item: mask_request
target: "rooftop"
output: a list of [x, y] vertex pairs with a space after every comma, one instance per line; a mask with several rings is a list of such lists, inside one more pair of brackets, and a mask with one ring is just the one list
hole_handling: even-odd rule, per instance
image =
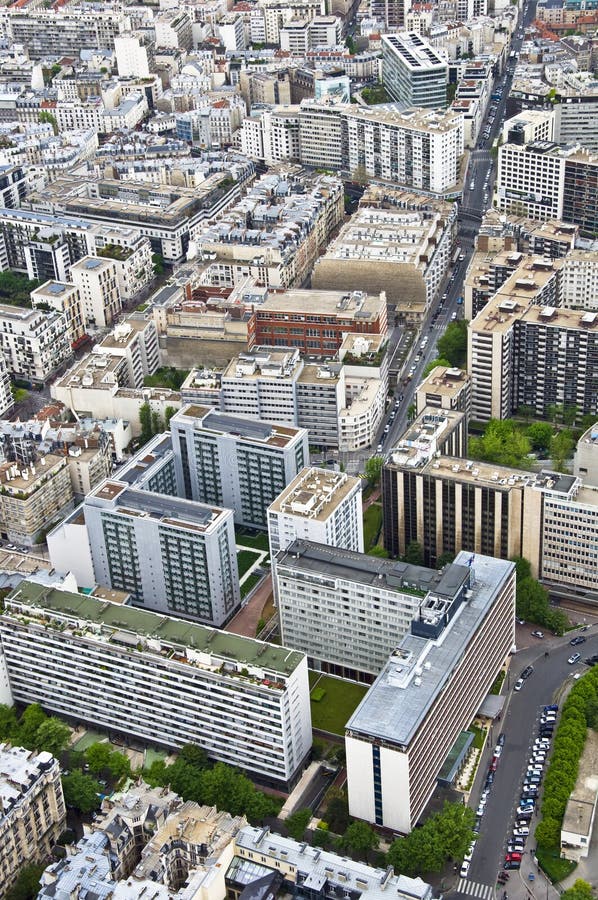
[[441, 449], [446, 439], [465, 419], [463, 412], [425, 407], [415, 420], [401, 436], [397, 444], [389, 451], [386, 461], [386, 465], [415, 468], [426, 465]]
[[404, 747], [408, 747], [430, 708], [442, 690], [467, 649], [475, 633], [489, 613], [499, 591], [514, 569], [514, 563], [462, 551], [457, 556], [453, 567], [468, 568], [476, 579], [471, 587], [471, 596], [464, 600], [438, 639], [428, 639], [410, 634], [406, 635], [346, 725], [347, 731], [366, 735]]
[[269, 292], [267, 298], [255, 310], [258, 319], [270, 318], [273, 312], [279, 312], [287, 318], [294, 313], [316, 313], [321, 316], [332, 316], [345, 320], [374, 320], [379, 317], [385, 301], [384, 295], [369, 295], [361, 291], [352, 292], [310, 289], [308, 290], [289, 290], [279, 293]]
[[439, 67], [447, 67], [447, 63], [418, 32], [402, 32], [395, 34], [382, 35], [382, 42], [390, 46], [403, 60], [406, 65], [412, 70], [423, 69], [433, 69]]
[[51, 754], [45, 751], [38, 754], [25, 748], [13, 747], [4, 743], [0, 743], [0, 822], [29, 791], [35, 782], [43, 772], [50, 768], [54, 760]]
[[445, 226], [440, 214], [421, 211], [380, 208], [372, 208], [360, 206], [327, 249], [325, 257], [337, 259], [355, 259], [376, 262], [380, 261], [406, 265], [426, 266], [437, 247], [438, 239], [438, 230]]
[[418, 386], [418, 392], [431, 393], [446, 397], [452, 397], [458, 394], [466, 387], [470, 380], [467, 372], [456, 367], [436, 366]]
[[576, 785], [567, 803], [561, 831], [574, 834], [590, 836], [593, 820], [594, 808], [598, 800], [598, 782], [596, 776], [598, 769], [598, 736], [594, 730], [590, 728], [587, 732], [586, 741], [579, 765], [579, 770]]
[[171, 428], [178, 422], [190, 421], [196, 429], [229, 435], [254, 443], [258, 442], [273, 446], [284, 447], [291, 443], [296, 437], [302, 433], [301, 429], [286, 425], [275, 423], [268, 423], [242, 416], [218, 411], [213, 407], [192, 404], [183, 408], [172, 417]]
[[142, 637], [155, 641], [160, 648], [179, 647], [194, 652], [192, 661], [200, 666], [220, 668], [210, 662], [213, 658], [245, 665], [253, 665], [258, 669], [286, 676], [292, 674], [305, 658], [300, 652], [144, 610], [132, 606], [115, 604], [88, 596], [46, 587], [24, 580], [6, 600], [5, 616], [13, 616], [21, 605], [28, 610], [27, 616], [30, 620], [37, 614], [40, 620], [55, 616], [70, 622], [72, 627], [93, 626], [87, 637], [119, 641], [121, 633]]
[[53, 453], [49, 453], [44, 456], [40, 456], [36, 462], [28, 465], [5, 462], [0, 464], [0, 484], [4, 492], [11, 494], [30, 494], [37, 490], [46, 480], [60, 469], [66, 466], [66, 458]]
[[324, 522], [331, 514], [361, 484], [359, 479], [340, 472], [336, 473], [329, 470], [311, 467], [303, 469], [283, 491], [270, 506], [270, 511]]
[[156, 493], [130, 486], [124, 481], [109, 480], [104, 482], [86, 497], [85, 506], [109, 507], [113, 513], [140, 518], [147, 518], [172, 527], [203, 532], [211, 528], [219, 520], [231, 511], [216, 507], [212, 507], [198, 502]]

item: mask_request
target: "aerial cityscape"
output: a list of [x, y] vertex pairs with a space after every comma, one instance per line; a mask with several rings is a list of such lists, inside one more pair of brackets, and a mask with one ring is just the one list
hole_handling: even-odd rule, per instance
[[598, 192], [598, 0], [36, 0], [8, 0], [0, 5], [0, 900], [598, 900]]

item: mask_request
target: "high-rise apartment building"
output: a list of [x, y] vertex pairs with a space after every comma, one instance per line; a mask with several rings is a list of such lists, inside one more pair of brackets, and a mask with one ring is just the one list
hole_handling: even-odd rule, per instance
[[144, 608], [191, 618], [204, 624], [221, 627], [230, 619], [240, 604], [240, 596], [232, 511], [131, 487], [124, 481], [105, 481], [85, 499], [83, 510], [96, 582], [129, 593], [134, 604]]
[[12, 394], [10, 378], [6, 363], [4, 356], [0, 352], [0, 418], [7, 416], [14, 406], [14, 399]]
[[447, 570], [448, 596], [440, 596], [431, 589], [420, 609], [420, 613], [347, 723], [345, 737], [350, 815], [397, 832], [408, 833], [416, 826], [437, 785], [438, 775], [461, 731], [470, 725], [513, 645], [515, 637], [515, 568], [514, 563], [462, 552]]
[[46, 531], [73, 508], [73, 490], [67, 460], [63, 455], [48, 453], [29, 465], [13, 462], [3, 462], [0, 466], [0, 537], [18, 544], [32, 545], [44, 537]]
[[418, 385], [415, 396], [416, 406], [416, 413], [419, 417], [425, 410], [429, 412], [436, 410], [458, 411], [469, 415], [471, 399], [471, 389], [470, 378], [464, 370], [454, 367], [436, 366]]
[[92, 324], [102, 328], [111, 324], [121, 311], [122, 305], [115, 262], [109, 258], [91, 257], [85, 257], [71, 266], [70, 275], [72, 282], [79, 288], [86, 324]]
[[64, 315], [53, 310], [47, 313], [40, 310], [0, 304], [0, 349], [4, 357], [8, 371], [14, 377], [37, 383], [44, 383], [54, 375], [58, 369], [72, 358], [73, 353], [66, 319]]
[[23, 581], [6, 602], [0, 620], [0, 667], [6, 671], [13, 701], [23, 703], [37, 702], [57, 714], [147, 742], [175, 749], [191, 742], [200, 745], [212, 759], [245, 769], [252, 777], [287, 790], [298, 779], [311, 747], [311, 723], [307, 661], [299, 652], [124, 605]]
[[68, 339], [72, 345], [76, 345], [85, 336], [85, 323], [80, 293], [78, 288], [73, 284], [55, 281], [49, 281], [31, 292], [31, 302], [34, 307], [45, 306], [55, 310], [64, 316], [66, 323]]
[[[5, 896], [25, 866], [45, 861], [65, 826], [66, 814], [58, 762], [48, 751], [37, 754], [33, 751], [0, 743], [0, 899]], [[2, 687], [1, 670], [3, 665], [0, 660], [0, 691]], [[0, 700], [5, 701], [4, 693], [0, 692]]]
[[309, 668], [371, 684], [420, 613], [420, 608], [425, 609], [430, 593], [442, 598], [451, 597], [454, 589], [452, 566], [442, 572], [394, 561], [377, 559], [367, 555], [298, 539], [277, 555], [274, 574], [283, 643], [307, 654]]
[[400, 33], [382, 35], [382, 80], [388, 92], [395, 101], [406, 103], [411, 106], [433, 108], [445, 108], [447, 100], [448, 64], [425, 38], [415, 32], [398, 32]]
[[278, 551], [287, 549], [292, 542], [298, 539], [316, 542], [332, 547], [363, 552], [363, 522], [362, 517], [361, 480], [343, 473], [312, 467], [302, 470], [273, 503], [268, 510], [268, 526], [270, 549], [273, 558]]
[[265, 423], [244, 417], [220, 412], [210, 407], [191, 405], [180, 410], [170, 421], [174, 452], [179, 495], [203, 503], [223, 506], [233, 510], [236, 523], [252, 528], [267, 529], [267, 508], [310, 460], [307, 430], [286, 425]]

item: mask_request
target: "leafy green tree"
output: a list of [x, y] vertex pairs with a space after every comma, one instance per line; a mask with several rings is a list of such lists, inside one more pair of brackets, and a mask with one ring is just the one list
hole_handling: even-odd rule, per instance
[[330, 830], [337, 834], [343, 834], [348, 827], [350, 821], [349, 816], [348, 804], [346, 796], [339, 788], [331, 788], [328, 794], [328, 801], [326, 811], [326, 821], [328, 822]]
[[572, 887], [561, 893], [561, 897], [565, 900], [594, 900], [594, 897], [591, 884], [581, 879], [576, 879]]
[[18, 728], [18, 722], [15, 709], [4, 704], [0, 704], [0, 741], [10, 741], [16, 735]]
[[46, 123], [51, 125], [55, 136], [58, 134], [58, 126], [57, 121], [54, 115], [47, 110], [41, 110], [38, 116], [38, 120], [40, 124]]
[[166, 429], [168, 429], [171, 418], [175, 415], [176, 411], [175, 407], [170, 405], [166, 405], [164, 413], [164, 425]]
[[142, 443], [147, 443], [153, 435], [152, 426], [152, 414], [150, 406], [148, 402], [144, 402], [140, 407], [139, 412], [139, 416], [141, 427], [141, 439]]
[[528, 560], [522, 557], [514, 557], [511, 561], [515, 563], [516, 573], [516, 580], [517, 584], [524, 579], [531, 577], [531, 565]]
[[422, 374], [422, 379], [425, 379], [427, 376], [434, 368], [442, 366], [443, 367], [451, 367], [451, 364], [449, 360], [442, 358], [436, 358], [436, 359], [429, 361], [425, 367]]
[[561, 820], [545, 816], [538, 824], [535, 831], [535, 838], [538, 843], [554, 846], [560, 842], [561, 826]]
[[92, 778], [75, 769], [70, 775], [62, 777], [62, 783], [66, 805], [79, 810], [82, 814], [87, 814], [98, 808], [100, 804], [99, 794], [101, 793], [101, 786]]
[[530, 442], [523, 432], [518, 428], [512, 420], [501, 420], [491, 419], [486, 425], [483, 436], [470, 439], [469, 454], [473, 458], [493, 463], [517, 468], [521, 467], [530, 451]]
[[573, 433], [567, 429], [563, 429], [555, 434], [551, 439], [549, 451], [554, 470], [563, 470], [566, 461], [571, 457], [575, 446], [575, 439]]
[[152, 787], [165, 786], [168, 782], [168, 777], [167, 772], [168, 768], [164, 760], [158, 759], [153, 761], [149, 768], [143, 770], [143, 779]]
[[376, 455], [371, 457], [366, 461], [364, 469], [365, 474], [370, 484], [374, 486], [378, 484], [380, 480], [383, 461], [383, 456]]
[[156, 276], [163, 274], [164, 270], [164, 261], [163, 256], [159, 253], [154, 253], [152, 256], [152, 261], [154, 272]]
[[329, 847], [331, 843], [331, 837], [330, 832], [319, 827], [313, 832], [312, 839], [312, 845], [315, 846], [320, 847], [324, 849]]
[[372, 556], [385, 559], [389, 558], [389, 553], [387, 549], [379, 545], [375, 545], [368, 550], [366, 554]]
[[443, 809], [432, 817], [432, 823], [437, 835], [437, 839], [446, 857], [450, 859], [463, 859], [469, 848], [474, 837], [473, 827], [475, 823], [475, 815], [472, 809], [460, 803], [445, 802]]
[[179, 753], [179, 757], [199, 770], [207, 769], [210, 765], [210, 761], [204, 749], [195, 744], [190, 743], [183, 746]]
[[288, 832], [291, 837], [298, 841], [302, 840], [303, 836], [308, 825], [311, 820], [313, 814], [311, 809], [307, 808], [296, 811], [285, 820], [285, 825]]
[[24, 711], [20, 719], [18, 732], [15, 737], [21, 745], [29, 749], [37, 749], [36, 741], [38, 729], [48, 718], [39, 703], [35, 703], [29, 705]]
[[364, 821], [357, 820], [351, 823], [342, 836], [342, 846], [350, 855], [368, 859], [369, 852], [378, 848], [379, 844], [379, 838], [375, 831]]
[[29, 865], [21, 869], [16, 881], [13, 885], [7, 892], [5, 896], [5, 900], [33, 900], [38, 896], [40, 888], [40, 879], [46, 867], [45, 863]]
[[36, 733], [36, 746], [50, 753], [55, 757], [59, 757], [62, 752], [67, 746], [71, 736], [71, 730], [66, 724], [56, 717], [51, 717], [42, 722]]
[[553, 436], [553, 429], [549, 423], [545, 422], [534, 422], [527, 427], [526, 435], [534, 451], [544, 452], [548, 450]]
[[117, 779], [121, 779], [130, 776], [131, 772], [131, 766], [129, 758], [125, 754], [118, 751], [114, 751], [110, 753], [108, 764], [108, 768], [112, 776]]
[[95, 742], [89, 746], [85, 752], [85, 757], [91, 773], [97, 774], [103, 770], [108, 768], [111, 752], [111, 748], [109, 744], [105, 742]]
[[438, 569], [442, 568], [447, 565], [452, 563], [455, 558], [455, 553], [447, 551], [440, 555], [437, 560], [436, 564]]
[[416, 541], [412, 541], [407, 545], [404, 557], [404, 562], [415, 565], [424, 565], [424, 560], [423, 549], [420, 543]]
[[151, 411], [151, 425], [152, 435], [155, 435], [163, 431], [163, 422], [161, 417], [158, 411]]
[[445, 332], [437, 341], [437, 349], [440, 357], [449, 361], [451, 366], [463, 367], [466, 363], [467, 357], [467, 326], [468, 324], [466, 320], [458, 320], [449, 323]]

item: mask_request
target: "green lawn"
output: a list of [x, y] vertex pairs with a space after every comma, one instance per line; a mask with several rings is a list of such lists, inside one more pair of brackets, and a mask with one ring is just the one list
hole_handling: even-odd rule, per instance
[[364, 535], [364, 547], [366, 554], [377, 542], [382, 525], [382, 506], [378, 503], [372, 503], [364, 513], [363, 517]]
[[151, 767], [152, 763], [158, 760], [165, 760], [168, 755], [166, 751], [154, 749], [155, 748], [147, 747], [145, 755], [145, 764], [144, 768], [148, 769]]
[[241, 598], [244, 598], [257, 584], [260, 580], [261, 576], [254, 574], [250, 574], [246, 579], [240, 587]]
[[539, 865], [548, 877], [553, 883], [560, 882], [570, 874], [576, 867], [576, 863], [560, 858], [560, 852], [558, 847], [551, 847], [538, 843], [536, 853]]
[[106, 740], [106, 735], [101, 733], [90, 730], [87, 730], [83, 736], [76, 741], [72, 748], [74, 750], [82, 752], [89, 748], [92, 744], [102, 742]]
[[318, 701], [312, 699], [311, 706], [312, 724], [313, 728], [323, 730], [340, 736], [344, 735], [344, 727], [349, 718], [358, 705], [368, 689], [366, 685], [362, 685], [310, 671], [310, 690], [317, 682], [316, 696], [320, 696], [321, 689], [325, 692], [323, 697]]
[[239, 577], [240, 578], [256, 563], [259, 558], [258, 554], [250, 550], [242, 550], [237, 552], [237, 557]]
[[269, 547], [268, 538], [266, 533], [247, 533], [245, 529], [241, 528], [237, 528], [235, 531], [235, 536], [237, 544], [258, 550], [269, 551]]

